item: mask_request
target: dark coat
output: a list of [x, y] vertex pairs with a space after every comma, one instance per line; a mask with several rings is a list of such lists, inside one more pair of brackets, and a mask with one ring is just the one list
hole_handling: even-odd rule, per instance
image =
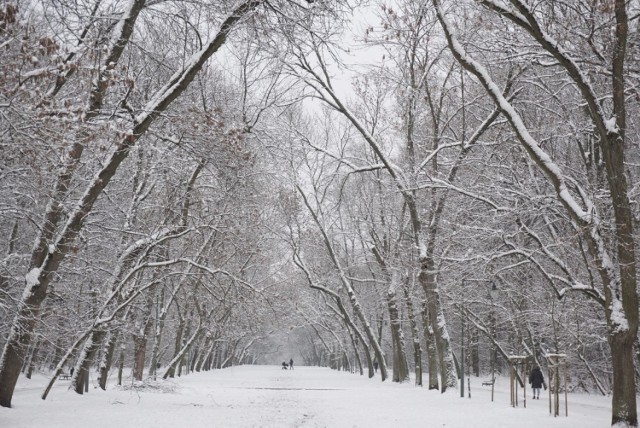
[[544, 383], [544, 377], [540, 369], [541, 368], [535, 367], [531, 372], [529, 378], [529, 383], [531, 384], [532, 388], [542, 388], [542, 387]]

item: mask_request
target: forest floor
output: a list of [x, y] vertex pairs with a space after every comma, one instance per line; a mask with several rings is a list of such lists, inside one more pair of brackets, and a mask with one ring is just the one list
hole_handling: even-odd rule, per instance
[[526, 409], [523, 405], [521, 388], [519, 408], [510, 407], [508, 379], [497, 378], [494, 402], [491, 402], [491, 386], [481, 386], [483, 378], [471, 378], [471, 398], [461, 398], [458, 389], [443, 393], [415, 387], [410, 383], [399, 384], [318, 367], [297, 367], [293, 370], [282, 370], [277, 366], [239, 366], [220, 370], [192, 374], [171, 380], [116, 387], [112, 378], [106, 392], [96, 388], [92, 379], [89, 393], [81, 396], [68, 389], [69, 381], [58, 381], [45, 402], [39, 398], [47, 379], [42, 375], [36, 375], [30, 380], [21, 376], [13, 400], [13, 409], [0, 408], [0, 427], [95, 428], [136, 428], [263, 427], [442, 427], [477, 428], [610, 427], [611, 399], [593, 394], [569, 394], [568, 418], [564, 416], [564, 401], [561, 401], [561, 418], [549, 416], [549, 395], [542, 395], [540, 400], [531, 400], [529, 388]]

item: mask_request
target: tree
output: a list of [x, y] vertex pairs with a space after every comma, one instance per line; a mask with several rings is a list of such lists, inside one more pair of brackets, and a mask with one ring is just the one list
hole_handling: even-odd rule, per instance
[[[85, 217], [90, 213], [95, 203], [135, 144], [146, 132], [157, 117], [186, 89], [207, 60], [224, 44], [230, 31], [238, 21], [258, 7], [263, 2], [256, 0], [240, 3], [221, 24], [216, 35], [210, 40], [193, 56], [193, 60], [175, 74], [155, 95], [126, 131], [117, 140], [116, 148], [94, 179], [87, 187], [65, 225], [56, 231], [62, 215], [60, 199], [66, 195], [69, 183], [83, 150], [82, 144], [77, 141], [68, 153], [68, 161], [61, 169], [56, 183], [54, 195], [49, 204], [39, 238], [34, 248], [29, 269], [25, 279], [25, 291], [17, 312], [10, 335], [4, 347], [0, 369], [0, 405], [10, 407], [14, 389], [38, 316], [38, 310], [46, 296], [47, 288], [83, 226]], [[145, 4], [144, 0], [130, 2], [115, 28], [102, 70], [103, 75], [96, 80], [89, 96], [87, 115], [97, 114], [109, 85], [107, 75], [116, 66], [130, 38], [137, 19]]]
[[[494, 102], [499, 106], [509, 121], [517, 138], [556, 191], [557, 197], [574, 223], [581, 231], [597, 267], [604, 296], [602, 302], [608, 325], [612, 364], [614, 370], [612, 424], [637, 425], [636, 393], [633, 360], [633, 349], [638, 329], [638, 307], [636, 262], [632, 212], [630, 207], [625, 167], [626, 114], [625, 77], [624, 69], [628, 27], [627, 4], [623, 0], [614, 3], [615, 28], [611, 64], [611, 121], [607, 116], [587, 75], [576, 62], [541, 25], [535, 11], [519, 0], [512, 0], [507, 4], [483, 0], [484, 5], [502, 15], [527, 32], [569, 77], [587, 107], [587, 112], [599, 141], [599, 149], [602, 154], [607, 181], [604, 187], [610, 196], [616, 228], [610, 237], [612, 244], [607, 243], [607, 234], [600, 222], [595, 204], [578, 181], [568, 181], [564, 173], [530, 133], [521, 116], [498, 90], [488, 70], [466, 52], [452, 31], [439, 1], [433, 0], [434, 6], [452, 52], [460, 64], [478, 79]], [[589, 296], [601, 296], [593, 288], [575, 286]]]

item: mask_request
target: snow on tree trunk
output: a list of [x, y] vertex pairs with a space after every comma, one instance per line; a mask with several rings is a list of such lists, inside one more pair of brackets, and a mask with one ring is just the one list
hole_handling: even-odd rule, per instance
[[455, 387], [457, 382], [455, 366], [450, 345], [450, 341], [440, 302], [440, 298], [434, 273], [434, 264], [431, 258], [423, 260], [418, 278], [425, 294], [429, 323], [433, 333], [433, 342], [437, 356], [438, 370], [440, 377], [440, 390], [444, 393], [448, 387]]
[[81, 352], [71, 380], [71, 385], [77, 394], [83, 394], [85, 385], [88, 382], [89, 374], [94, 358], [102, 343], [107, 332], [103, 330], [94, 330], [87, 340]]
[[426, 343], [426, 347], [428, 363], [428, 390], [439, 389], [439, 382], [438, 377], [439, 369], [435, 340], [430, 321], [429, 320], [428, 307], [425, 299], [421, 313], [422, 314], [423, 334]]
[[422, 350], [420, 342], [420, 337], [418, 323], [414, 309], [413, 302], [408, 285], [408, 277], [407, 280], [403, 282], [402, 288], [404, 297], [404, 301], [407, 308], [407, 316], [411, 327], [415, 371], [415, 386], [423, 386]]
[[106, 344], [103, 350], [102, 359], [99, 366], [99, 385], [101, 389], [106, 390], [106, 386], [109, 372], [113, 363], [118, 336], [118, 332], [110, 332], [106, 341]]
[[397, 272], [391, 274], [390, 282], [391, 283], [387, 292], [387, 302], [390, 320], [390, 324], [392, 340], [393, 358], [393, 374], [392, 378], [393, 382], [405, 382], [409, 380], [409, 371], [401, 322], [400, 315], [398, 308], [396, 296], [396, 291], [398, 284]]

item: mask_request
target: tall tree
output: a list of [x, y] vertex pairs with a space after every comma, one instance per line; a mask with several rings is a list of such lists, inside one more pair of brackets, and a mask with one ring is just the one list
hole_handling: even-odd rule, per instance
[[[3, 351], [0, 368], [0, 405], [10, 407], [15, 386], [37, 320], [40, 306], [46, 296], [48, 286], [82, 228], [85, 218], [91, 211], [95, 202], [112, 179], [121, 163], [125, 160], [135, 144], [146, 132], [159, 115], [168, 108], [175, 99], [184, 92], [208, 59], [219, 50], [226, 40], [230, 31], [240, 20], [258, 7], [263, 1], [255, 0], [240, 3], [221, 23], [218, 31], [192, 58], [185, 67], [176, 72], [168, 82], [155, 93], [141, 113], [137, 115], [129, 129], [117, 139], [116, 148], [106, 161], [94, 180], [90, 182], [65, 225], [57, 229], [62, 213], [59, 199], [64, 195], [82, 152], [82, 145], [78, 143], [69, 151], [67, 163], [62, 167], [55, 186], [56, 190], [46, 212], [41, 235], [36, 241], [32, 254], [30, 267], [25, 279], [25, 289], [10, 334]], [[132, 34], [137, 19], [145, 4], [144, 0], [129, 2], [117, 25], [113, 27], [113, 33], [108, 51], [106, 66], [100, 68], [100, 73], [109, 73], [117, 64]], [[108, 87], [108, 79], [105, 74], [96, 79], [89, 95], [88, 113], [98, 112]]]
[[[628, 29], [627, 1], [619, 0], [614, 1], [613, 18], [616, 27], [610, 64], [612, 105], [609, 118], [584, 70], [542, 25], [535, 10], [521, 0], [511, 0], [507, 3], [488, 1], [480, 2], [485, 6], [505, 17], [528, 33], [542, 50], [557, 61], [557, 66], [568, 75], [587, 108], [587, 112], [599, 141], [599, 149], [602, 154], [607, 180], [604, 188], [610, 196], [615, 224], [614, 234], [609, 235], [603, 228], [597, 213], [597, 206], [584, 191], [581, 183], [568, 180], [562, 170], [529, 131], [522, 117], [497, 88], [488, 69], [467, 53], [451, 28], [440, 1], [432, 0], [451, 51], [461, 65], [476, 77], [485, 88], [488, 94], [509, 120], [514, 133], [526, 151], [545, 175], [556, 192], [557, 198], [582, 233], [597, 267], [604, 297], [603, 308], [607, 319], [613, 371], [612, 424], [624, 424], [628, 426], [638, 426], [633, 349], [638, 330], [637, 263], [633, 231], [634, 225], [629, 199], [625, 168], [626, 124], [625, 66]], [[587, 287], [585, 294], [592, 296], [600, 294]], [[541, 8], [539, 13], [547, 12], [547, 8]]]

